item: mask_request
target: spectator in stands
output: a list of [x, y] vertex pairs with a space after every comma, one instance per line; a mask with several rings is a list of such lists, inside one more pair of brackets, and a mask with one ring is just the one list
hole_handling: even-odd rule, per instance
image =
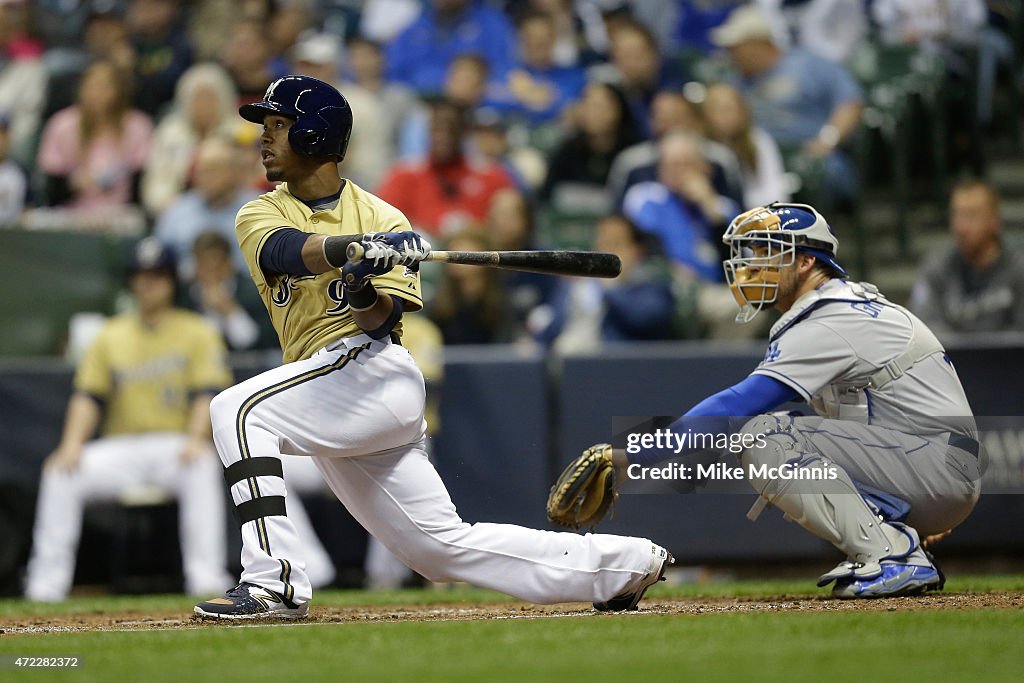
[[342, 47], [340, 38], [327, 33], [307, 33], [290, 49], [288, 62], [282, 66], [284, 74], [299, 74], [311, 76], [338, 88], [340, 78], [341, 56]]
[[[543, 247], [538, 243], [536, 233], [536, 214], [535, 209], [525, 195], [513, 188], [498, 191], [494, 196], [484, 229], [496, 250], [536, 250]], [[559, 279], [546, 275], [515, 271], [502, 271], [500, 275], [507, 305], [510, 309], [516, 322], [516, 331], [524, 334], [530, 313], [539, 306], [552, 304], [559, 289]]]
[[10, 2], [0, 4], [0, 104], [0, 108], [10, 119], [10, 153], [19, 162], [28, 165], [32, 158], [32, 151], [44, 108], [48, 74], [37, 45], [18, 30], [18, 17], [23, 16], [26, 8]]
[[387, 44], [411, 24], [419, 18], [422, 9], [420, 0], [365, 0], [362, 4], [362, 9], [359, 24], [360, 36], [377, 44]]
[[655, 37], [647, 27], [636, 21], [623, 21], [610, 33], [611, 45], [611, 63], [619, 78], [618, 82], [625, 94], [635, 121], [645, 126], [644, 135], [648, 136], [652, 133], [646, 127], [650, 117], [650, 109], [653, 98], [661, 90], [680, 89], [685, 79], [672, 62], [664, 61]]
[[701, 139], [692, 132], [672, 131], [659, 142], [660, 158], [658, 166], [658, 180], [636, 184], [627, 192], [623, 204], [625, 214], [638, 228], [659, 238], [668, 257], [692, 279], [716, 283], [724, 281], [720, 255], [717, 247], [725, 227], [740, 212], [736, 203], [716, 192], [711, 180], [711, 168], [702, 153]]
[[768, 132], [784, 150], [798, 152], [821, 164], [826, 187], [833, 203], [849, 205], [857, 194], [856, 169], [841, 147], [857, 128], [863, 108], [860, 88], [846, 69], [828, 60], [801, 49], [784, 51], [777, 45], [767, 18], [756, 6], [743, 6], [734, 11], [726, 22], [711, 33], [715, 44], [728, 50], [735, 69], [734, 83], [750, 103], [756, 124]]
[[768, 13], [777, 15], [776, 22], [783, 33], [792, 39], [788, 43], [840, 64], [852, 57], [868, 36], [868, 20], [865, 0], [803, 0], [799, 2], [789, 2], [785, 0], [758, 0], [758, 4]]
[[81, 76], [91, 63], [102, 60], [111, 61], [127, 73], [133, 73], [135, 61], [134, 48], [128, 36], [128, 28], [123, 8], [116, 4], [92, 3], [85, 15], [82, 29], [78, 34], [75, 43], [47, 50], [46, 59], [49, 76], [43, 120], [49, 119], [57, 111], [73, 105]]
[[[293, 73], [291, 69], [292, 55], [300, 40], [317, 32], [317, 10], [318, 0], [286, 0], [273, 3], [267, 22], [267, 32], [270, 48], [270, 69], [275, 79]], [[341, 41], [341, 36], [331, 35], [337, 40]], [[335, 71], [340, 66], [336, 62]]]
[[[516, 336], [512, 326], [512, 317], [497, 269], [463, 265], [448, 265], [443, 270], [436, 294], [427, 310], [428, 316], [441, 330], [445, 345], [488, 344], [510, 341]], [[486, 233], [470, 228], [454, 235], [448, 241], [446, 247], [451, 250], [481, 251], [493, 249]]]
[[986, 181], [970, 179], [957, 183], [952, 192], [950, 202], [950, 228], [955, 244], [932, 255], [925, 260], [911, 295], [910, 307], [933, 331], [966, 333], [1008, 330], [1024, 331], [1024, 253], [1003, 239], [999, 192]]
[[521, 119], [531, 126], [535, 126], [557, 122], [568, 105], [580, 98], [585, 84], [583, 69], [573, 66], [559, 66], [555, 64], [556, 28], [553, 16], [545, 13], [535, 12], [527, 14], [520, 19], [518, 26], [519, 58], [502, 83], [491, 91], [488, 101], [490, 105], [511, 116]]
[[238, 96], [233, 83], [224, 69], [215, 63], [207, 62], [191, 66], [178, 82], [174, 105], [160, 121], [155, 129], [153, 150], [143, 175], [141, 191], [143, 203], [150, 215], [159, 216], [188, 187], [195, 163], [197, 149], [201, 142], [212, 137], [230, 137], [244, 124], [237, 115]]
[[[380, 45], [366, 38], [355, 37], [346, 44], [346, 76], [340, 87], [353, 109], [354, 127], [359, 133], [352, 137], [342, 168], [342, 174], [366, 189], [376, 189], [388, 169], [397, 157], [399, 129], [416, 102], [409, 88], [384, 80], [383, 52]], [[423, 152], [428, 147], [424, 143]]]
[[711, 167], [713, 184], [719, 193], [741, 204], [743, 179], [739, 161], [734, 152], [724, 145], [707, 137], [705, 132], [707, 127], [702, 108], [688, 99], [681, 90], [665, 90], [658, 93], [652, 102], [650, 127], [654, 137], [636, 144], [624, 150], [615, 159], [608, 176], [607, 191], [616, 206], [621, 206], [624, 197], [629, 188], [640, 182], [656, 180], [659, 155], [659, 141], [668, 133], [674, 130], [689, 131], [702, 137], [702, 152]]
[[768, 133], [753, 124], [749, 107], [743, 95], [733, 85], [718, 83], [709, 86], [702, 106], [709, 137], [731, 149], [739, 161], [742, 172], [742, 208], [748, 209], [769, 204], [774, 201], [789, 201], [789, 190], [783, 160], [777, 144]]
[[561, 353], [591, 351], [608, 342], [641, 341], [671, 338], [675, 304], [667, 269], [659, 270], [651, 260], [656, 248], [657, 238], [646, 232], [638, 230], [625, 216], [615, 214], [598, 221], [594, 250], [618, 254], [622, 263], [622, 272], [617, 278], [605, 280], [586, 278], [565, 279], [554, 308], [552, 322], [540, 335], [540, 341], [552, 341], [554, 351]]
[[12, 227], [17, 224], [25, 204], [28, 183], [24, 169], [9, 157], [10, 137], [9, 131], [10, 123], [8, 117], [0, 113], [0, 227]]
[[130, 286], [137, 309], [107, 321], [78, 366], [60, 443], [44, 463], [25, 591], [27, 599], [52, 602], [65, 600], [72, 584], [84, 505], [94, 501], [113, 501], [139, 485], [155, 486], [178, 499], [181, 546], [186, 590], [194, 595], [221, 589], [230, 578], [225, 569], [227, 548], [223, 471], [212, 444], [209, 405], [214, 394], [232, 383], [219, 333], [200, 316], [174, 307], [176, 281], [174, 257], [152, 237], [138, 244], [129, 268]]
[[554, 50], [554, 64], [565, 67], [576, 66], [586, 66], [605, 59], [609, 49], [609, 42], [604, 18], [598, 3], [590, 2], [577, 3], [572, 0], [506, 0], [506, 10], [517, 24], [524, 15], [535, 13], [547, 14], [553, 20], [556, 34]]
[[269, 83], [275, 79], [270, 66], [271, 55], [266, 27], [263, 19], [248, 17], [235, 22], [220, 54], [220, 60], [231, 76], [239, 95], [239, 105], [261, 101]]
[[532, 146], [524, 144], [513, 147], [511, 143], [508, 124], [502, 115], [494, 110], [483, 108], [476, 111], [472, 117], [470, 135], [470, 153], [478, 155], [481, 159], [501, 166], [512, 180], [519, 190], [532, 195], [544, 181], [546, 170], [546, 162], [542, 155]]
[[[462, 108], [468, 116], [472, 116], [476, 109], [484, 105], [487, 88], [489, 69], [486, 61], [479, 55], [470, 53], [461, 55], [453, 59], [445, 75], [442, 96]], [[435, 98], [428, 96], [411, 109], [401, 127], [399, 134], [399, 156], [403, 159], [421, 159], [427, 155], [429, 146], [429, 138], [430, 104]]]
[[427, 158], [419, 162], [400, 162], [387, 174], [377, 192], [378, 196], [403, 211], [415, 228], [436, 235], [450, 235], [470, 225], [479, 224], [487, 214], [493, 194], [503, 188], [512, 186], [512, 181], [500, 166], [469, 158], [462, 152], [466, 125], [464, 109], [449, 101], [440, 99], [430, 106], [430, 150]]
[[278, 348], [278, 339], [268, 319], [264, 305], [247, 272], [238, 269], [235, 263], [236, 243], [215, 230], [204, 230], [196, 236], [191, 249], [191, 263], [187, 271], [185, 294], [188, 308], [200, 313], [219, 330], [229, 349], [235, 351], [262, 349], [272, 350]]
[[455, 57], [468, 53], [478, 54], [486, 61], [493, 81], [502, 80], [513, 62], [515, 54], [515, 33], [511, 24], [503, 13], [481, 0], [429, 0], [424, 6], [418, 18], [394, 38], [387, 46], [387, 59], [388, 79], [405, 84], [421, 93], [436, 93], [440, 91], [449, 66]]
[[49, 205], [64, 205], [85, 209], [117, 207], [137, 202], [138, 179], [149, 157], [154, 127], [148, 115], [131, 108], [130, 77], [112, 62], [100, 61], [90, 66], [83, 76], [75, 105], [57, 112], [47, 123], [42, 135], [37, 161], [38, 168], [46, 175], [46, 194]]
[[716, 48], [711, 39], [711, 31], [726, 21], [730, 13], [740, 5], [745, 4], [748, 0], [718, 0], [714, 2], [703, 0], [678, 0], [678, 16], [675, 23], [675, 33], [673, 40], [680, 50], [688, 54], [708, 55]]
[[[194, 187], [177, 198], [159, 217], [153, 233], [170, 247], [178, 258], [187, 264], [197, 235], [206, 230], [213, 230], [235, 244], [235, 216], [243, 205], [258, 196], [258, 192], [247, 186], [249, 165], [241, 148], [226, 138], [211, 137], [201, 142], [197, 148], [193, 177]], [[239, 249], [232, 249], [233, 262], [244, 272], [245, 264]]]
[[163, 113], [163, 109], [174, 97], [176, 83], [192, 63], [192, 47], [179, 15], [180, 4], [174, 0], [130, 0], [127, 17], [129, 32], [135, 55], [135, 75], [134, 104], [138, 109], [155, 118]]
[[574, 131], [555, 149], [549, 160], [548, 173], [540, 194], [543, 200], [550, 201], [557, 208], [584, 208], [601, 210], [608, 208], [604, 190], [612, 163], [621, 151], [643, 139], [643, 134], [633, 118], [623, 93], [618, 87], [605, 82], [591, 82], [586, 88], [575, 115]]

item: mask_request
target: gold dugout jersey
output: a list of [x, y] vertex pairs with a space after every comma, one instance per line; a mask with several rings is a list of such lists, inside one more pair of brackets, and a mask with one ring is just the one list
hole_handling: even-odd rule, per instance
[[[354, 321], [347, 303], [339, 269], [314, 276], [266, 275], [259, 266], [260, 252], [270, 234], [281, 228], [293, 227], [304, 232], [337, 235], [412, 230], [409, 222], [400, 211], [349, 181], [345, 181], [338, 204], [334, 208], [315, 212], [289, 192], [286, 183], [248, 203], [239, 211], [236, 221], [236, 232], [243, 255], [280, 339], [285, 363], [306, 358], [333, 340], [363, 333]], [[399, 267], [372, 280], [377, 291], [400, 297], [408, 302], [406, 310], [418, 310], [422, 305], [418, 273]]]
[[225, 349], [218, 331], [200, 315], [185, 310], [174, 310], [155, 327], [146, 327], [136, 314], [128, 314], [113, 318], [103, 327], [79, 364], [74, 381], [76, 389], [102, 399], [106, 403], [101, 431], [104, 436], [162, 431], [186, 432], [193, 395], [201, 391], [218, 391], [232, 384], [232, 377], [226, 362]]

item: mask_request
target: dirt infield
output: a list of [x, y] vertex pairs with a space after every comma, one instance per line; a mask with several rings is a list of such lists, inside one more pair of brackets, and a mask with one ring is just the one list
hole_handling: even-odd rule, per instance
[[[310, 624], [374, 623], [403, 621], [447, 621], [552, 618], [560, 617], [633, 618], [651, 614], [699, 616], [709, 614], [767, 612], [911, 611], [985, 609], [1024, 609], [1024, 594], [1013, 592], [986, 593], [938, 593], [925, 596], [852, 601], [832, 599], [828, 597], [786, 596], [747, 598], [707, 598], [652, 600], [644, 602], [640, 611], [623, 615], [607, 615], [595, 612], [589, 604], [575, 603], [552, 606], [538, 606], [515, 602], [480, 605], [434, 605], [402, 607], [311, 607], [309, 619], [295, 623]], [[198, 628], [235, 627], [236, 623], [200, 620], [179, 612], [169, 613], [122, 612], [85, 614], [72, 616], [20, 617], [0, 626], [0, 636], [60, 632], [135, 631]], [[247, 625], [266, 623], [254, 620], [241, 623]]]

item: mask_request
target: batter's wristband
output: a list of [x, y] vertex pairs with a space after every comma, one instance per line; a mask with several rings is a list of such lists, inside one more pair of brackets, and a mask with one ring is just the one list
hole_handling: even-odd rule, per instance
[[363, 311], [372, 308], [377, 301], [379, 295], [371, 282], [366, 282], [363, 286], [358, 289], [354, 290], [346, 288], [348, 303], [350, 310], [355, 311]]
[[364, 235], [346, 235], [344, 236], [330, 236], [325, 239], [323, 243], [323, 254], [325, 259], [329, 265], [335, 268], [341, 268], [346, 264], [347, 260], [346, 250], [349, 244], [360, 240]]

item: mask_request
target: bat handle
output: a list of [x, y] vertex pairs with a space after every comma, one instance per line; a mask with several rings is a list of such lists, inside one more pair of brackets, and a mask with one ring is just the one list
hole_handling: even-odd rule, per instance
[[346, 251], [347, 260], [352, 263], [358, 263], [362, 261], [364, 256], [365, 251], [363, 245], [357, 241], [356, 242], [352, 242], [347, 246]]

